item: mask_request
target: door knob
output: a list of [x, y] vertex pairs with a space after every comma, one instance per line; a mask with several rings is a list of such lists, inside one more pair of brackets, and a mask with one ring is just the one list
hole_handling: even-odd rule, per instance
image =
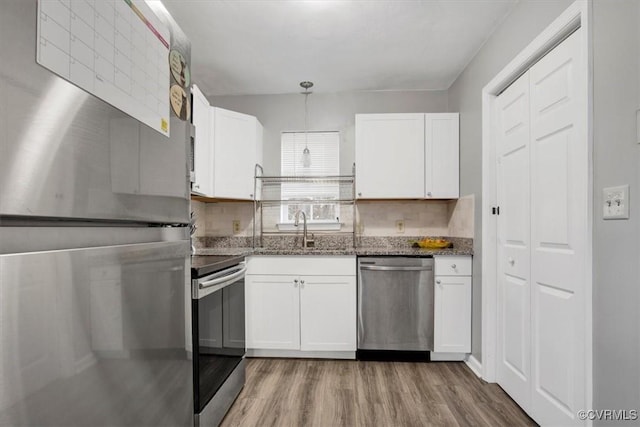
[[513, 258], [509, 257], [508, 259], [508, 263], [512, 266], [515, 264], [515, 260]]
[[451, 267], [452, 269], [456, 269], [457, 268], [456, 264], [452, 264]]
[[439, 280], [436, 280], [436, 284], [441, 284], [441, 280], [437, 279]]

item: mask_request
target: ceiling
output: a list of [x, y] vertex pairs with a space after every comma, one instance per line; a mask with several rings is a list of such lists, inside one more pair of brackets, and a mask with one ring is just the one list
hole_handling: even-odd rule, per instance
[[192, 79], [208, 95], [276, 94], [300, 92], [299, 81], [310, 80], [315, 83], [314, 92], [374, 91], [387, 90], [444, 90], [450, 86], [495, 29], [510, 12], [518, 0], [186, 0], [162, 0], [166, 7], [192, 42]]

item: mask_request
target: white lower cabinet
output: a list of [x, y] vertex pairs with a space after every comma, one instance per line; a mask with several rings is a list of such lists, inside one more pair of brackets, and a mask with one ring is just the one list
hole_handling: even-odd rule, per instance
[[[356, 273], [355, 257], [298, 257], [254, 256], [249, 259], [246, 279], [246, 344], [249, 355], [323, 357], [355, 357], [356, 345]], [[299, 274], [306, 270], [312, 274]]]
[[304, 351], [356, 351], [356, 280], [355, 276], [302, 276], [300, 288], [300, 349]]
[[472, 295], [471, 256], [436, 256], [435, 261], [434, 317], [434, 351], [431, 356], [432, 360], [461, 360], [465, 358], [467, 353], [471, 353], [471, 299]]
[[300, 297], [299, 288], [295, 285], [293, 276], [277, 275], [247, 275], [245, 281], [246, 321], [246, 342], [247, 348], [296, 350], [300, 348]]

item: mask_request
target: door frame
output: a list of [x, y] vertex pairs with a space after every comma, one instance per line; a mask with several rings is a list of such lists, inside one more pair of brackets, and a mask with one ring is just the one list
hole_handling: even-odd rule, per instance
[[586, 408], [592, 407], [593, 396], [592, 359], [592, 281], [593, 277], [592, 244], [593, 214], [593, 106], [592, 27], [591, 23], [592, 9], [592, 1], [578, 0], [573, 3], [507, 65], [482, 89], [482, 192], [483, 196], [482, 207], [482, 271], [481, 275], [482, 293], [482, 378], [489, 382], [496, 382], [497, 358], [497, 217], [491, 214], [491, 208], [497, 205], [497, 177], [495, 163], [495, 136], [497, 132], [495, 117], [495, 102], [498, 95], [549, 51], [581, 26], [584, 31], [582, 43], [587, 86], [587, 96], [586, 109], [582, 112], [586, 116], [584, 133], [587, 137], [588, 150], [589, 174], [587, 191], [588, 209], [587, 225], [584, 231], [587, 237], [586, 258], [585, 263], [587, 270], [585, 288], [585, 364]]

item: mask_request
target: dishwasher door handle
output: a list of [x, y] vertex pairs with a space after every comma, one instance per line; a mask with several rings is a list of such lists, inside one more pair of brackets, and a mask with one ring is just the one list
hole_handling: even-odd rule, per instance
[[360, 270], [383, 271], [432, 271], [434, 266], [387, 266], [365, 265], [360, 265]]

